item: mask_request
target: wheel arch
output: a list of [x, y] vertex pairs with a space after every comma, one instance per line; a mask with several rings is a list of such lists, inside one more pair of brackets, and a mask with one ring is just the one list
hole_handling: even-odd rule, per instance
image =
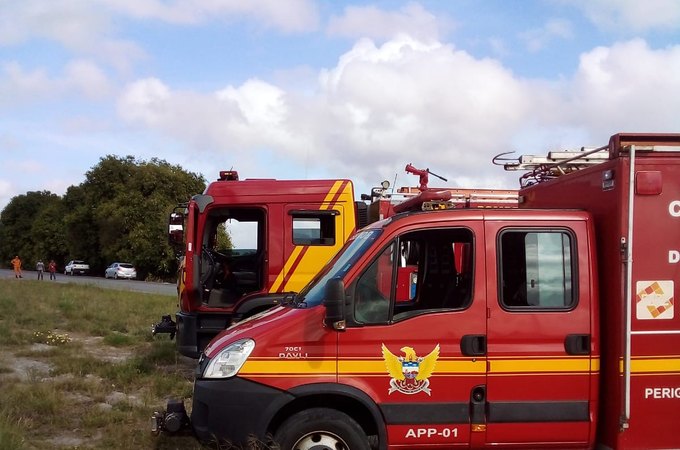
[[343, 412], [353, 418], [364, 430], [367, 436], [376, 435], [378, 439], [378, 449], [386, 449], [387, 436], [383, 418], [378, 406], [365, 392], [350, 386], [327, 383], [315, 383], [290, 389], [289, 393], [295, 397], [276, 411], [271, 418], [267, 427], [267, 432], [273, 435], [281, 424], [290, 416], [306, 409], [318, 407], [333, 409]]

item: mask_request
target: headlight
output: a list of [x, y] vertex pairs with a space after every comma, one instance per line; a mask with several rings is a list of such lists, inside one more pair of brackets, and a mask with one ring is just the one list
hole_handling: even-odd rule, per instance
[[215, 357], [211, 359], [203, 374], [203, 378], [228, 378], [236, 375], [255, 347], [255, 342], [251, 339], [243, 339], [235, 342], [227, 346], [218, 353]]

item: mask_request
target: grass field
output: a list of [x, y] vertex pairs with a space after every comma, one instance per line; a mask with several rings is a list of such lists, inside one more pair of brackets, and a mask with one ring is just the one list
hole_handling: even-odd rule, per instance
[[177, 308], [174, 297], [103, 289], [72, 284], [54, 284], [28, 280], [0, 279], [0, 449], [202, 449], [191, 437], [182, 438], [154, 437], [149, 431], [150, 417], [154, 411], [164, 407], [168, 397], [186, 398], [191, 395], [194, 361], [178, 357], [174, 345], [166, 336], [151, 337], [150, 325]]

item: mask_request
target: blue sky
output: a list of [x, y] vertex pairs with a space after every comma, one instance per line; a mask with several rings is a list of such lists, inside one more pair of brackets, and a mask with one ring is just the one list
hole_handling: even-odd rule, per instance
[[44, 190], [63, 195], [68, 187], [85, 181], [85, 173], [107, 155], [131, 155], [143, 160], [157, 157], [214, 180], [220, 169], [236, 168], [244, 178], [352, 178], [359, 195], [384, 179], [411, 186], [418, 181], [403, 172], [407, 163], [445, 175], [449, 183], [432, 180], [432, 185], [459, 187], [516, 187], [517, 176], [491, 164], [491, 158], [499, 152], [515, 150], [519, 154], [543, 154], [552, 149], [604, 145], [614, 132], [680, 132], [680, 0], [398, 1], [355, 2], [322, 0], [0, 0], [0, 211], [15, 195]]

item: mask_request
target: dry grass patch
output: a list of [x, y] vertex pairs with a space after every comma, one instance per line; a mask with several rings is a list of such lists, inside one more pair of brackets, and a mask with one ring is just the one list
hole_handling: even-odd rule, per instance
[[176, 299], [167, 296], [99, 289], [95, 287], [70, 284], [50, 284], [31, 281], [0, 280], [0, 429], [0, 449], [195, 449], [202, 448], [191, 438], [180, 439], [156, 438], [149, 433], [149, 422], [153, 411], [163, 407], [168, 397], [187, 398], [191, 393], [195, 361], [178, 357], [173, 342], [164, 337], [152, 338], [149, 325], [175, 309]]

